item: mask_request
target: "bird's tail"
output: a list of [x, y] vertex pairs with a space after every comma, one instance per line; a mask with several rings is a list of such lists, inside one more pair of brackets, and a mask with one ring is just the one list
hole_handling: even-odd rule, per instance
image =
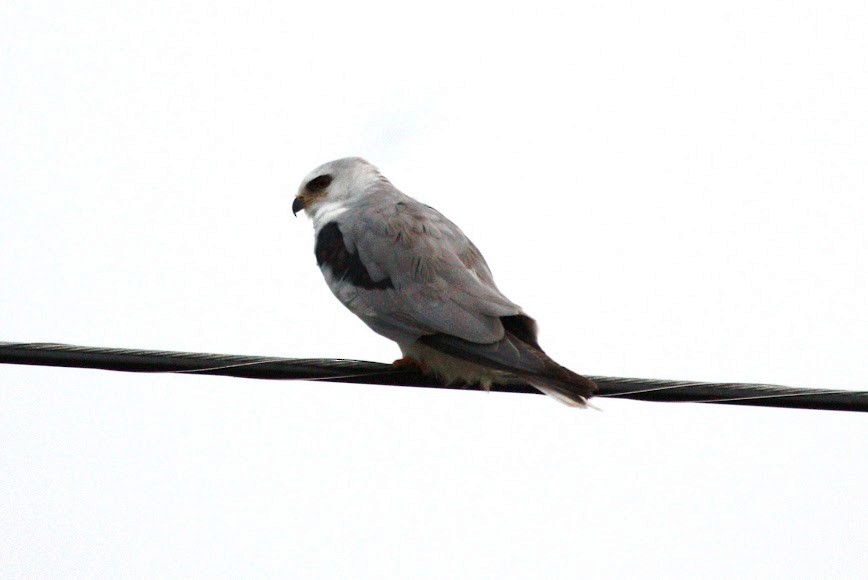
[[573, 372], [555, 362], [539, 348], [507, 331], [503, 339], [492, 344], [480, 344], [443, 334], [428, 335], [420, 338], [419, 342], [445, 354], [503, 372], [525, 381], [542, 392], [570, 406], [579, 407], [587, 407], [587, 401], [598, 388], [593, 380]]
[[596, 385], [593, 380], [573, 372], [559, 365], [545, 355], [548, 365], [557, 367], [556, 371], [544, 374], [516, 374], [540, 391], [569, 406], [578, 407], [586, 407], [588, 400], [597, 389]]

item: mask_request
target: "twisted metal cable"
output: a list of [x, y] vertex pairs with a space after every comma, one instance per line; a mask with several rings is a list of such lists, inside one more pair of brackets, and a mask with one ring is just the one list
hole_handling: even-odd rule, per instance
[[[0, 342], [0, 363], [13, 364], [98, 369], [114, 371], [151, 373], [187, 373], [278, 380], [302, 380], [466, 390], [480, 390], [479, 386], [445, 385], [412, 369], [396, 368], [388, 364], [342, 359], [301, 359], [76, 346], [63, 344]], [[862, 412], [868, 412], [868, 391], [794, 388], [774, 385], [745, 383], [708, 383], [702, 382], [591, 376], [599, 387], [596, 397], [665, 402], [688, 402]], [[498, 385], [491, 386], [491, 391], [540, 394], [537, 390], [526, 384]]]

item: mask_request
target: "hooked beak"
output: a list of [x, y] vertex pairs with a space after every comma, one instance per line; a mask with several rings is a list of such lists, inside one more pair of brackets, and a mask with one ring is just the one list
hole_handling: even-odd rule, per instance
[[297, 216], [298, 211], [304, 209], [305, 205], [305, 201], [300, 197], [296, 197], [293, 202], [292, 207], [293, 216]]

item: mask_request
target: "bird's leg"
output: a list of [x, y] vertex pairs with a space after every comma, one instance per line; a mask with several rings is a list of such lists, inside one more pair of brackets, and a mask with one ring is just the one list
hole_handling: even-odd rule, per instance
[[428, 367], [419, 361], [408, 356], [404, 356], [403, 358], [396, 360], [392, 363], [393, 368], [400, 370], [415, 370], [425, 374], [429, 374], [430, 370]]

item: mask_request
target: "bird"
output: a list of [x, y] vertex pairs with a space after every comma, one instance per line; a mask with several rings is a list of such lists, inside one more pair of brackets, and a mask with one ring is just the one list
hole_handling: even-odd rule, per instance
[[360, 157], [348, 157], [324, 163], [305, 176], [291, 205], [294, 216], [301, 210], [311, 219], [314, 230], [314, 255], [322, 274], [335, 297], [375, 332], [397, 343], [403, 357], [392, 364], [400, 368], [413, 367], [447, 384], [463, 383], [488, 389], [493, 384], [525, 383], [569, 406], [584, 407], [596, 389], [595, 382], [556, 363], [539, 347], [537, 322], [498, 290], [488, 265], [479, 250], [457, 226], [433, 208], [401, 192], [373, 165]]

